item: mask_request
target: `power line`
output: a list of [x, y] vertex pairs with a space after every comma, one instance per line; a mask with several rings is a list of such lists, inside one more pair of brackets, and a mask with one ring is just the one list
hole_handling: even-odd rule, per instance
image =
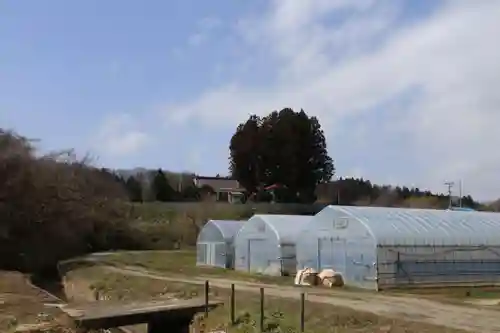
[[448, 187], [449, 205], [448, 209], [451, 209], [452, 207], [452, 189], [455, 184], [453, 181], [447, 181], [443, 183]]

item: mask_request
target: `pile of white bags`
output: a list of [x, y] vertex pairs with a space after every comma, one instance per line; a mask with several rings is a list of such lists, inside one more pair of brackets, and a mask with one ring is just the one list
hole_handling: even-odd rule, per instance
[[294, 285], [306, 285], [310, 286], [319, 284], [330, 288], [335, 287], [340, 287], [344, 285], [344, 281], [341, 273], [337, 272], [332, 269], [325, 269], [319, 273], [312, 268], [305, 268], [298, 271], [295, 277]]

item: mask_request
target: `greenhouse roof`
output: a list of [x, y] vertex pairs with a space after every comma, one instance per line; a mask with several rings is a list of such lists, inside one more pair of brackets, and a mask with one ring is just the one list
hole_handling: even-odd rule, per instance
[[449, 210], [458, 211], [475, 211], [477, 210], [467, 207], [453, 207]]
[[326, 208], [351, 216], [366, 226], [366, 227], [377, 240], [378, 244], [387, 245], [486, 245], [500, 244], [500, 214], [491, 212], [457, 211], [425, 209], [370, 207], [329, 206]]
[[237, 233], [241, 228], [245, 222], [246, 221], [230, 220], [210, 220], [206, 223], [208, 224], [210, 223], [217, 227], [221, 233], [224, 239], [229, 240], [231, 240]]
[[298, 236], [305, 226], [312, 220], [313, 216], [295, 215], [277, 215], [271, 214], [267, 215], [263, 214], [255, 215], [248, 221], [256, 218], [260, 219], [266, 223], [270, 228], [272, 228], [277, 235], [281, 243], [295, 243]]

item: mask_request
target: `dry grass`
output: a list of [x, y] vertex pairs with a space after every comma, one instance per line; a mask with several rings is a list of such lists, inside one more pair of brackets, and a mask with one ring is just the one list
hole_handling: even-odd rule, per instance
[[0, 332], [13, 332], [19, 325], [47, 324], [50, 328], [44, 332], [72, 332], [70, 322], [66, 316], [57, 308], [44, 306], [44, 303], [53, 303], [58, 301], [46, 294], [31, 286], [22, 274], [14, 272], [0, 272]]
[[[102, 263], [114, 266], [134, 266], [141, 267], [147, 270], [160, 272], [170, 275], [197, 276], [201, 276], [223, 278], [243, 281], [282, 285], [293, 285], [292, 277], [276, 277], [256, 274], [252, 274], [219, 268], [203, 267], [198, 267], [195, 265], [196, 257], [196, 253], [194, 249], [190, 250], [174, 251], [149, 251], [127, 252], [117, 252], [101, 258]], [[396, 289], [379, 292], [383, 294], [400, 296], [417, 295], [420, 297], [455, 303], [470, 299], [500, 299], [500, 287], [457, 287], [455, 288], [430, 288]], [[372, 293], [372, 291], [348, 287], [343, 287], [344, 291], [352, 289], [357, 292], [363, 292]], [[323, 295], [325, 290], [320, 290]]]
[[215, 277], [231, 279], [252, 282], [257, 282], [271, 284], [283, 284], [290, 285], [294, 283], [291, 277], [275, 277], [264, 275], [253, 274], [220, 268], [202, 267], [195, 266], [196, 258], [196, 254], [195, 250], [183, 250], [181, 251], [153, 251], [131, 252], [118, 252], [100, 258], [100, 261], [106, 264], [116, 266], [137, 266], [142, 267], [148, 270], [156, 271], [172, 275], [199, 276]]
[[[461, 331], [421, 323], [400, 321], [330, 305], [320, 304], [305, 301], [305, 326], [307, 332], [323, 333], [330, 332], [344, 333], [351, 332], [400, 332], [457, 333]], [[143, 277], [127, 276], [115, 273], [106, 272], [98, 267], [89, 267], [73, 271], [68, 274], [69, 281], [76, 279], [86, 279], [94, 289], [111, 300], [139, 300], [169, 298], [179, 298], [183, 299], [199, 297], [203, 295], [203, 287], [194, 285], [155, 280]], [[199, 332], [215, 329], [225, 329], [229, 332], [245, 333], [258, 331], [260, 302], [257, 294], [237, 291], [235, 311], [236, 315], [236, 325], [230, 325], [229, 305], [230, 291], [213, 288], [210, 293], [210, 297], [224, 301], [225, 305], [211, 312], [207, 320], [202, 320], [196, 324]], [[300, 304], [298, 300], [283, 299], [271, 297], [265, 297], [265, 326], [266, 332], [298, 332]]]
[[[119, 252], [100, 258], [100, 261], [105, 264], [119, 267], [128, 266], [134, 266], [143, 268], [149, 271], [153, 271], [166, 274], [166, 275], [199, 276], [229, 279], [237, 281], [241, 281], [279, 285], [293, 285], [293, 281], [291, 277], [276, 277], [263, 275], [253, 274], [218, 268], [202, 267], [195, 266], [196, 254], [195, 250], [184, 250], [182, 251], [150, 251], [128, 252]], [[396, 289], [379, 292], [383, 294], [397, 296], [404, 296], [413, 295], [446, 303], [457, 304], [473, 304], [478, 300], [486, 299], [491, 301], [500, 300], [500, 288], [496, 287], [463, 287], [458, 288], [430, 288]], [[330, 293], [334, 294], [337, 290], [313, 288], [304, 288], [308, 293], [324, 295]], [[373, 291], [344, 286], [341, 291], [347, 291], [352, 290], [358, 293], [366, 293], [371, 294]]]
[[190, 203], [187, 205], [172, 203], [171, 205], [153, 202], [154, 203], [127, 204], [130, 216], [132, 220], [131, 225], [138, 230], [142, 237], [143, 248], [151, 250], [167, 250], [184, 248], [196, 245], [196, 239], [199, 232], [205, 223], [211, 219], [218, 219], [241, 220], [248, 219], [252, 214], [252, 210], [243, 206], [226, 204], [227, 205], [218, 205], [211, 203], [204, 202]]
[[183, 248], [187, 246], [194, 246], [200, 229], [209, 219], [230, 220], [246, 220], [254, 214], [276, 214], [313, 215], [322, 209], [325, 205], [279, 204], [267, 204], [263, 203], [253, 204], [234, 204], [206, 201], [208, 202], [170, 202], [166, 203], [154, 202], [126, 204], [133, 224], [137, 228], [146, 236], [144, 248], [152, 250]]
[[383, 292], [383, 293], [392, 295], [401, 296], [415, 295], [419, 297], [438, 301], [446, 303], [457, 304], [478, 305], [491, 303], [491, 306], [496, 306], [500, 308], [500, 287], [495, 286], [487, 287], [482, 286], [480, 287], [460, 287], [438, 288], [426, 288], [404, 289], [397, 289]]
[[135, 203], [131, 204], [133, 216], [139, 219], [147, 221], [173, 221], [177, 219], [183, 219], [187, 216], [201, 217], [207, 219], [248, 219], [253, 213], [253, 208], [245, 205], [236, 205], [220, 203], [206, 202], [182, 203], [172, 203], [148, 202], [139, 204]]
[[[33, 286], [23, 274], [16, 272], [0, 271], [0, 332], [15, 332], [20, 329], [27, 333], [71, 333], [82, 332], [74, 328], [74, 324], [70, 318], [56, 307], [45, 305], [61, 303], [58, 299], [52, 297], [48, 294]], [[105, 333], [101, 330], [92, 330], [85, 333]]]
[[172, 220], [179, 216], [186, 215], [204, 215], [204, 217], [211, 219], [247, 219], [256, 213], [263, 214], [273, 214], [314, 215], [326, 206], [323, 204], [297, 204], [275, 203], [276, 204], [264, 203], [230, 204], [229, 203], [205, 201], [206, 202], [154, 202], [136, 203], [132, 204], [133, 215], [144, 220]]

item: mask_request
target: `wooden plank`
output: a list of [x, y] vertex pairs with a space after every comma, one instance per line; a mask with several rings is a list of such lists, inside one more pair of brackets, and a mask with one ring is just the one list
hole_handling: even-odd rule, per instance
[[[190, 300], [179, 300], [138, 302], [118, 303], [120, 302], [103, 301], [77, 305], [66, 305], [60, 308], [72, 318], [81, 320], [97, 318], [121, 316], [136, 314], [150, 314], [168, 311], [177, 311], [188, 310], [194, 308], [203, 308], [206, 302], [202, 299], [192, 299]], [[208, 302], [209, 307], [213, 307], [223, 304], [220, 302]]]
[[[162, 322], [190, 322], [195, 314], [204, 311], [206, 305], [204, 299], [191, 299], [191, 300], [136, 302], [125, 303], [105, 302], [98, 302], [76, 306], [74, 305], [67, 305], [61, 309], [74, 320], [77, 324], [87, 328], [107, 328], [132, 325], [144, 323], [157, 322], [160, 317]], [[222, 304], [221, 302], [209, 302], [208, 307], [212, 309]]]

